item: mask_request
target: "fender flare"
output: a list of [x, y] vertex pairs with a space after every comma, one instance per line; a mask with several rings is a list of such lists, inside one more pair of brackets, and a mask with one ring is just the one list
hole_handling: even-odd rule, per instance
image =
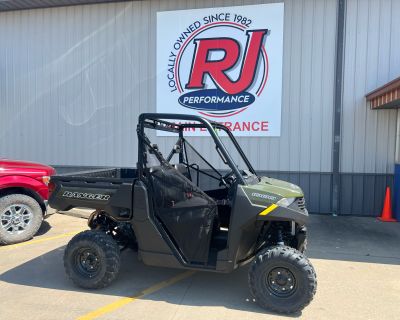
[[0, 178], [0, 194], [7, 191], [9, 189], [22, 189], [22, 193], [32, 197], [37, 201], [42, 208], [43, 212], [47, 211], [46, 210], [45, 200], [46, 198], [47, 188], [44, 184], [37, 180], [30, 177], [24, 176], [5, 176]]

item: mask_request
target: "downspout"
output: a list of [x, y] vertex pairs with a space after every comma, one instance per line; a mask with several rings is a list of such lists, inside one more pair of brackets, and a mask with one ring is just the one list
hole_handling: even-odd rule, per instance
[[395, 160], [394, 179], [393, 194], [392, 192], [393, 210], [394, 218], [398, 221], [400, 221], [400, 109], [397, 109], [396, 137], [395, 142], [396, 143], [395, 150]]
[[399, 109], [397, 109], [397, 113], [396, 130], [396, 135], [395, 144], [396, 142], [395, 149], [395, 164], [400, 164], [400, 113]]
[[333, 123], [333, 138], [332, 161], [332, 201], [331, 206], [332, 212], [335, 216], [340, 213], [340, 168], [341, 146], [341, 120], [343, 99], [342, 101], [343, 85], [344, 61], [345, 22], [346, 6], [347, 0], [338, 0], [337, 21], [336, 55], [335, 76], [334, 112]]

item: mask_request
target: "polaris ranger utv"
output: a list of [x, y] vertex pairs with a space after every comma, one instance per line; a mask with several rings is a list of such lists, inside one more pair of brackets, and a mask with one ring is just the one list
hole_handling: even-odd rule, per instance
[[[227, 127], [197, 116], [172, 114], [141, 114], [137, 128], [138, 140], [138, 161], [136, 169], [122, 168], [53, 176], [51, 180], [53, 190], [49, 202], [54, 209], [67, 210], [78, 206], [95, 209], [87, 222], [91, 230], [81, 232], [71, 239], [65, 251], [64, 262], [66, 272], [76, 285], [86, 288], [101, 288], [109, 285], [117, 276], [120, 266], [120, 251], [129, 247], [138, 251], [138, 258], [147, 265], [227, 273], [250, 262], [249, 284], [252, 295], [262, 307], [281, 313], [297, 312], [310, 303], [316, 291], [316, 274], [309, 260], [305, 257], [307, 212], [302, 191], [298, 186], [271, 178], [258, 176], [234, 137]], [[163, 143], [164, 150], [150, 141], [150, 137], [155, 137], [155, 131], [166, 131], [173, 137], [163, 138], [171, 144]], [[185, 133], [199, 129], [208, 135], [208, 141], [203, 137], [187, 137]], [[209, 156], [205, 157], [201, 151], [205, 147]]]

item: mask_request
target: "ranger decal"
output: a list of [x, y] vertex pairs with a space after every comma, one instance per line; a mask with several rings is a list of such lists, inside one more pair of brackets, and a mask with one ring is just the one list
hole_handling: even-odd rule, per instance
[[109, 200], [110, 196], [111, 195], [101, 194], [85, 193], [79, 192], [65, 191], [62, 196], [68, 198], [83, 199], [92, 200], [96, 200], [105, 201]]

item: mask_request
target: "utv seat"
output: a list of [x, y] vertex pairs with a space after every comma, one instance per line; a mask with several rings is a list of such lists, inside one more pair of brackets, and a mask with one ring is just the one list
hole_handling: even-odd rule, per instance
[[181, 163], [177, 163], [179, 164], [174, 164], [174, 168], [186, 178], [190, 180], [190, 177], [187, 166]]

